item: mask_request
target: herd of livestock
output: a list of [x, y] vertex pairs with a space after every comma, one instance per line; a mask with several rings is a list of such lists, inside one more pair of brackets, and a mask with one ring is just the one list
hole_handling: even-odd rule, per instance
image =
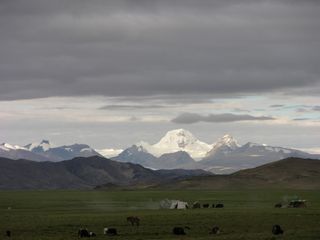
[[[86, 228], [80, 228], [78, 231], [78, 238], [86, 238], [95, 237], [98, 235], [97, 234], [91, 231], [90, 231]], [[191, 229], [190, 227], [186, 226], [184, 227], [173, 227], [172, 232], [172, 234], [177, 235], [186, 235], [186, 231]], [[103, 230], [103, 234], [107, 236], [117, 236], [118, 232], [116, 228], [109, 228], [105, 227]], [[136, 226], [139, 227], [140, 225], [140, 218], [136, 216], [130, 216], [126, 219], [132, 226]], [[275, 235], [282, 235], [284, 232], [280, 225], [273, 225], [272, 229], [272, 233]], [[217, 235], [221, 233], [220, 227], [216, 226], [213, 226], [210, 231], [209, 234], [213, 234]], [[7, 238], [11, 238], [11, 231], [7, 230], [6, 232], [6, 236]]]
[[[199, 202], [195, 202], [192, 204], [192, 208], [224, 208], [224, 204], [220, 203], [216, 204], [210, 204], [206, 203], [201, 205]], [[90, 231], [86, 228], [80, 228], [78, 231], [78, 238], [84, 238], [95, 237], [98, 235], [97, 234], [91, 231]], [[187, 226], [183, 227], [177, 227], [177, 226], [172, 228], [172, 234], [177, 235], [186, 235], [186, 232], [191, 228]], [[126, 218], [127, 222], [133, 226], [139, 227], [140, 225], [140, 218], [136, 216], [130, 216]], [[103, 230], [103, 234], [107, 236], [117, 236], [118, 232], [116, 228], [109, 228], [105, 227]], [[282, 235], [284, 232], [280, 225], [277, 224], [272, 226], [272, 234], [277, 235]], [[306, 207], [304, 199], [303, 201], [299, 200], [299, 202], [295, 201], [290, 202], [289, 206], [287, 207]], [[219, 226], [213, 226], [210, 231], [209, 234], [214, 234], [216, 235], [221, 233], [221, 230]], [[11, 238], [11, 231], [7, 230], [5, 234], [7, 238]], [[284, 207], [284, 205], [276, 204], [275, 208]]]
[[[172, 234], [177, 235], [186, 235], [186, 230], [191, 230], [191, 228], [187, 226], [183, 227], [173, 227], [172, 232]], [[95, 233], [90, 231], [87, 229], [79, 229], [78, 233], [78, 237], [80, 238], [89, 237], [95, 237], [96, 235]], [[118, 232], [116, 228], [104, 228], [103, 231], [104, 235], [110, 236], [114, 236], [118, 235]], [[272, 234], [277, 235], [282, 235], [284, 232], [280, 225], [277, 224], [272, 226]], [[131, 216], [127, 218], [127, 221], [131, 223], [132, 227], [136, 225], [138, 227], [140, 224], [140, 219], [135, 216]], [[221, 233], [220, 227], [216, 226], [213, 226], [210, 231], [209, 234], [213, 234], [217, 235]]]
[[[97, 235], [93, 232], [86, 229], [79, 229], [78, 233], [78, 237], [81, 238], [94, 237]], [[172, 234], [177, 235], [186, 235], [186, 231], [191, 229], [190, 227], [186, 226], [184, 227], [173, 227], [172, 232]], [[104, 235], [111, 236], [117, 236], [118, 232], [116, 228], [104, 228], [103, 231]], [[272, 226], [272, 234], [277, 235], [282, 235], [284, 232], [280, 225], [277, 224]], [[209, 234], [213, 234], [217, 235], [220, 234], [221, 230], [218, 226], [213, 226]], [[132, 217], [132, 216], [127, 218], [127, 222], [129, 218], [134, 219], [138, 220], [137, 225], [138, 227], [141, 220], [137, 217]], [[131, 220], [128, 221], [133, 225], [135, 224], [131, 222]]]

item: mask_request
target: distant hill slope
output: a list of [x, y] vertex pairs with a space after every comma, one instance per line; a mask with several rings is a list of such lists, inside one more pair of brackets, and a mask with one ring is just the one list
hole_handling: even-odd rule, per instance
[[58, 162], [37, 162], [25, 160], [13, 160], [4, 158], [0, 158], [0, 167], [1, 171], [0, 178], [0, 189], [70, 189], [93, 188], [100, 185], [111, 184], [119, 186], [126, 186], [133, 185], [146, 186], [175, 179], [180, 179], [187, 176], [204, 175], [209, 174], [202, 170], [178, 170], [154, 171], [143, 167], [137, 164], [116, 162], [99, 156], [85, 158], [81, 157], [66, 161]]
[[194, 177], [177, 181], [173, 184], [164, 184], [157, 186], [161, 188], [200, 189], [226, 189], [249, 188], [281, 188], [304, 189], [320, 189], [320, 160], [296, 158], [289, 158], [282, 160], [251, 169], [242, 170], [230, 175], [218, 175]]
[[312, 159], [292, 158], [289, 158], [282, 160], [268, 164], [252, 169], [248, 169], [237, 172], [231, 175], [234, 177], [248, 178], [259, 179], [269, 184], [275, 184], [280, 186], [285, 185], [283, 186], [298, 187], [305, 188], [309, 186], [320, 186], [320, 161]]

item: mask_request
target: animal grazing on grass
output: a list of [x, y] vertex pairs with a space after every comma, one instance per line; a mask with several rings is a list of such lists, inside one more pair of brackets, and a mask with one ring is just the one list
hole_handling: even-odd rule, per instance
[[214, 235], [219, 234], [220, 234], [220, 228], [218, 226], [214, 226], [210, 232], [210, 234], [216, 234]]
[[184, 227], [174, 227], [172, 231], [173, 234], [176, 235], [186, 235], [185, 229], [191, 230], [190, 229], [190, 227], [186, 226], [187, 227], [182, 228]]
[[305, 208], [307, 207], [306, 202], [305, 200], [293, 200], [289, 202], [288, 207], [291, 208]]
[[224, 204], [218, 203], [220, 204], [216, 204], [216, 208], [224, 208]]
[[203, 204], [203, 208], [209, 208], [209, 204]]
[[104, 235], [114, 236], [119, 234], [117, 234], [117, 229], [115, 228], [104, 228]]
[[135, 225], [138, 226], [140, 225], [140, 219], [136, 216], [130, 216], [128, 217], [127, 218], [127, 222], [130, 222], [133, 227]]
[[78, 237], [82, 238], [85, 237], [90, 237], [90, 234], [88, 230], [86, 229], [79, 229], [78, 232]]
[[184, 228], [180, 227], [174, 227], [172, 231], [173, 234], [176, 235], [185, 235], [186, 234], [184, 230]]
[[273, 206], [276, 208], [281, 208], [282, 206], [282, 204], [280, 203], [278, 203]]
[[10, 238], [11, 236], [11, 231], [9, 230], [6, 231], [6, 236]]
[[82, 238], [87, 237], [96, 237], [96, 234], [95, 233], [90, 231], [90, 232], [86, 229], [82, 229], [84, 228], [78, 230], [78, 237]]
[[284, 232], [282, 228], [281, 229], [280, 225], [273, 225], [272, 229], [272, 233], [275, 235], [282, 235]]

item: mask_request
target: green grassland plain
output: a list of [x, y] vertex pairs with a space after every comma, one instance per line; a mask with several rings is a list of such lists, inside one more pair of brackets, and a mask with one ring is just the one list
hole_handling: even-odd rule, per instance
[[[11, 230], [13, 240], [59, 240], [78, 239], [77, 232], [80, 227], [85, 227], [97, 234], [96, 239], [213, 239], [241, 239], [245, 240], [276, 239], [301, 240], [320, 239], [320, 191], [276, 190], [266, 190], [220, 191], [188, 190], [170, 191], [152, 190], [121, 191], [0, 191], [0, 239], [6, 239], [5, 230]], [[179, 210], [159, 209], [159, 202], [164, 199], [178, 199], [191, 203], [195, 201], [212, 204], [223, 203], [226, 207], [222, 209], [211, 208], [207, 209], [197, 209]], [[273, 207], [275, 203], [288, 199], [295, 196], [308, 200], [308, 208], [302, 209], [285, 208], [279, 209]], [[175, 236], [171, 233], [174, 226], [187, 226], [191, 228], [185, 236]], [[141, 227], [132, 227], [126, 221], [126, 217], [132, 215], [141, 217]], [[103, 227], [116, 227], [120, 236], [111, 237], [103, 236]], [[274, 237], [271, 233], [272, 224], [280, 224], [285, 232], [283, 236]], [[222, 231], [220, 235], [209, 235], [210, 229], [215, 225], [219, 226]]]

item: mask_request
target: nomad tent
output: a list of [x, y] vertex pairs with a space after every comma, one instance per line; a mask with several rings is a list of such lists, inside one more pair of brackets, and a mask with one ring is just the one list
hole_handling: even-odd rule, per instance
[[172, 200], [171, 204], [170, 209], [186, 209], [188, 208], [188, 204], [189, 203], [178, 200]]
[[165, 199], [160, 202], [160, 207], [164, 209], [185, 209], [189, 208], [188, 204], [189, 203], [178, 200], [173, 200]]

